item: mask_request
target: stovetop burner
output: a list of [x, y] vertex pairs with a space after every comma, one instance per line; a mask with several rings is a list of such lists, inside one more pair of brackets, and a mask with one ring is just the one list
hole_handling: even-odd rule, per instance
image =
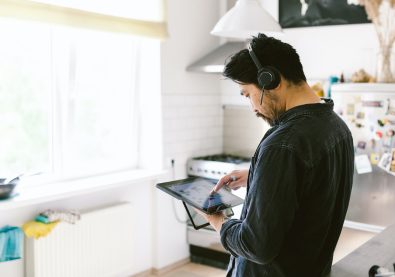
[[216, 154], [218, 155], [213, 155], [201, 157], [193, 158], [193, 160], [213, 161], [231, 163], [236, 164], [247, 163], [248, 163], [252, 160], [249, 158], [232, 155], [222, 154]]

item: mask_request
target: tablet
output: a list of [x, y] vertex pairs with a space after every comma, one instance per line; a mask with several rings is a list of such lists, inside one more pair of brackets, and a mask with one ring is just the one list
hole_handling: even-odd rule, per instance
[[243, 199], [234, 195], [230, 192], [226, 190], [221, 190], [213, 195], [209, 194], [216, 185], [205, 179], [200, 177], [190, 177], [190, 178], [163, 183], [159, 183], [155, 186], [161, 190], [178, 199], [181, 200], [207, 214], [217, 213], [241, 204], [245, 201]]

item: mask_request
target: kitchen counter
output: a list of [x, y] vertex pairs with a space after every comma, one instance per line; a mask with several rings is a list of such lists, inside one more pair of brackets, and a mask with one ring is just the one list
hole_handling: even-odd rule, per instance
[[331, 273], [326, 277], [355, 277], [368, 276], [369, 269], [375, 264], [393, 271], [393, 263], [395, 263], [395, 223], [394, 223], [368, 241], [335, 264], [332, 267]]

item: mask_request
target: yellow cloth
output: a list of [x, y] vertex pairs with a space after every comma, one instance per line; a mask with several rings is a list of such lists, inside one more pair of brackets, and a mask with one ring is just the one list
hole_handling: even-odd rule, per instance
[[34, 221], [30, 221], [21, 226], [24, 231], [25, 235], [29, 237], [29, 238], [33, 236], [37, 239], [41, 236], [45, 237], [46, 235], [50, 233], [55, 226], [60, 222], [58, 221], [51, 223], [46, 224], [41, 222]]

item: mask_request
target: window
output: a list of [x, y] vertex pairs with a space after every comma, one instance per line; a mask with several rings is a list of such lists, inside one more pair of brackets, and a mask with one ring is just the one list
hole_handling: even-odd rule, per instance
[[51, 119], [51, 38], [49, 28], [34, 28], [18, 22], [1, 20], [0, 35], [1, 40], [0, 49], [0, 128], [2, 135], [0, 135], [0, 171], [2, 176], [33, 170], [51, 171], [51, 140], [49, 135]]
[[[3, 43], [0, 44], [0, 125], [2, 132], [0, 139], [0, 177], [12, 174], [44, 172], [37, 180], [43, 179], [50, 181], [105, 173], [137, 168], [139, 161], [139, 130], [140, 118], [138, 105], [140, 82], [145, 71], [140, 69], [141, 47], [145, 45], [159, 51], [159, 44], [158, 40], [136, 38], [131, 36], [59, 27], [52, 27], [42, 24], [4, 20], [0, 20], [0, 36]], [[159, 61], [150, 66], [159, 67]]]

